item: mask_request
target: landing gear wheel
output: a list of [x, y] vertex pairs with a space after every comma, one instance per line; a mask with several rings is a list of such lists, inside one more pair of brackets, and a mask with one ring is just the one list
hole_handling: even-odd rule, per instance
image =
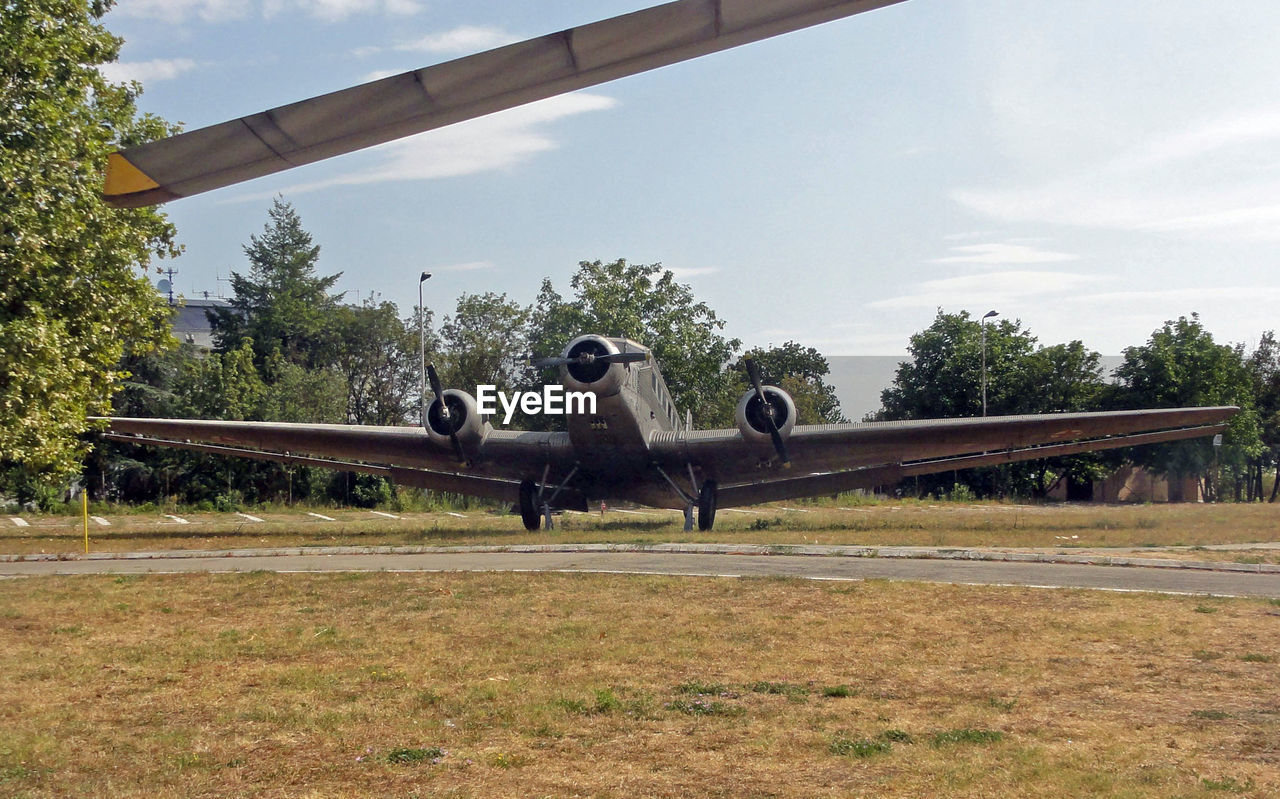
[[711, 529], [714, 523], [717, 503], [717, 489], [715, 481], [705, 481], [699, 493], [698, 504], [698, 530], [707, 531]]
[[537, 483], [531, 479], [524, 479], [519, 486], [519, 508], [525, 530], [534, 531], [539, 529], [542, 517], [541, 510], [537, 503], [538, 491]]

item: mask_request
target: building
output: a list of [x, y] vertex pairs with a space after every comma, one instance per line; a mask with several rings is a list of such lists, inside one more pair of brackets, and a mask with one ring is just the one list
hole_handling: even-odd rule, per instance
[[172, 323], [173, 334], [180, 342], [194, 345], [200, 349], [207, 350], [213, 347], [212, 327], [208, 318], [208, 310], [229, 307], [228, 301], [218, 298], [209, 297], [206, 291], [203, 296], [194, 298], [180, 298], [175, 301]]

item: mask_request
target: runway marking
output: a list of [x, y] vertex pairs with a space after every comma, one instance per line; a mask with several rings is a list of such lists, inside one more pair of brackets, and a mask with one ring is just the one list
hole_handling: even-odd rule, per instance
[[791, 512], [798, 512], [807, 513], [811, 510], [786, 507], [782, 507], [780, 510]]
[[394, 514], [375, 510], [369, 511], [376, 515], [387, 518], [392, 519], [401, 519], [402, 517]]
[[186, 525], [190, 522], [184, 518], [174, 515], [168, 514], [164, 514], [166, 518], [171, 519], [175, 524]]
[[337, 521], [333, 518], [319, 513], [313, 512], [306, 512], [307, 515], [326, 521]]
[[460, 518], [468, 518], [465, 514], [454, 512], [444, 512], [450, 516]]
[[9, 517], [14, 525], [20, 527], [30, 527], [29, 523], [24, 519], [19, 517]]
[[111, 526], [111, 522], [104, 518], [100, 516], [91, 516], [90, 519], [100, 526]]
[[235, 514], [251, 522], [262, 523], [264, 520], [256, 516], [246, 513], [238, 512]]
[[615, 509], [615, 512], [636, 515], [649, 515], [645, 512], [623, 509]]
[[754, 515], [760, 515], [760, 512], [758, 511], [747, 510], [735, 508], [722, 508], [720, 512], [726, 512], [747, 514]]

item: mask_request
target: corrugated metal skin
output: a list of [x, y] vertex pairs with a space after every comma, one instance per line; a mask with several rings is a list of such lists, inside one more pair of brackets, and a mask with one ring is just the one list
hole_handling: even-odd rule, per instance
[[158, 184], [158, 188], [106, 197], [110, 203], [124, 208], [150, 205], [219, 188], [516, 106], [892, 4], [903, 0], [680, 0], [350, 88], [125, 150], [121, 155]]

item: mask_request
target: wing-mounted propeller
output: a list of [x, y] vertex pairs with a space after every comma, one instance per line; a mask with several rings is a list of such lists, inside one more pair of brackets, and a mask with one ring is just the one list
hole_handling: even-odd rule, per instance
[[753, 388], [742, 397], [737, 410], [738, 426], [748, 441], [767, 441], [776, 453], [782, 466], [787, 469], [792, 465], [784, 442], [794, 425], [796, 412], [794, 403], [789, 395], [779, 387], [762, 385], [757, 364], [748, 357], [743, 362]]
[[474, 398], [465, 392], [453, 389], [444, 390], [434, 364], [427, 364], [428, 379], [435, 397], [428, 409], [426, 422], [428, 435], [435, 443], [443, 445], [447, 442], [461, 465], [471, 466], [471, 460], [467, 456], [463, 440], [467, 439], [468, 444], [476, 442], [483, 437], [484, 425], [480, 418]]

